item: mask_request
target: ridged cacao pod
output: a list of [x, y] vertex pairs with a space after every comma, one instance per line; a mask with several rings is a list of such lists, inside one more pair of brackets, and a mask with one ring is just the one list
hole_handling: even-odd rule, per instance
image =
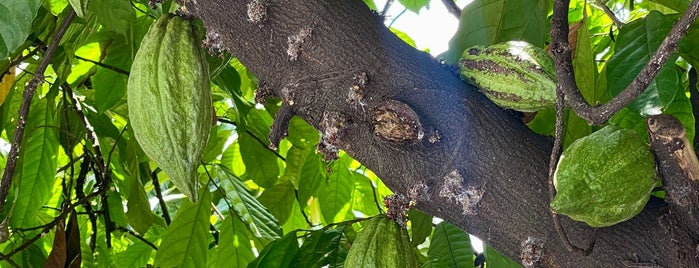
[[378, 216], [371, 219], [364, 228], [357, 236], [349, 251], [343, 267], [365, 267], [400, 268], [414, 268], [418, 267], [417, 259], [405, 229], [401, 228], [395, 221], [389, 219], [384, 216]]
[[201, 45], [201, 39], [191, 21], [172, 14], [165, 14], [151, 26], [144, 38], [133, 62], [128, 83], [128, 103], [131, 128], [136, 139], [147, 156], [153, 161], [168, 175], [175, 186], [193, 201], [197, 201], [197, 169], [210, 134], [212, 104], [209, 73], [204, 51]]
[[553, 61], [543, 49], [521, 41], [510, 41], [489, 46], [474, 46], [465, 50], [459, 62], [460, 74], [461, 78], [474, 84], [492, 101], [500, 107], [525, 112], [532, 112], [554, 106], [555, 102], [555, 67]]
[[555, 212], [566, 215], [575, 220], [585, 222], [592, 227], [601, 227], [610, 226], [627, 220], [640, 213], [648, 200], [655, 185], [657, 176], [654, 157], [649, 146], [643, 138], [633, 130], [620, 128], [616, 126], [610, 125], [598, 131], [575, 141], [563, 152], [557, 166], [554, 177], [554, 185], [557, 193], [550, 205]]

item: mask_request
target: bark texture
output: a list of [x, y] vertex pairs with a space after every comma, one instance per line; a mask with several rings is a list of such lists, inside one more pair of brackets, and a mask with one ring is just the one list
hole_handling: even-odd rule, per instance
[[[642, 214], [627, 222], [598, 230], [596, 246], [590, 256], [581, 256], [567, 251], [555, 232], [548, 209], [547, 166], [551, 145], [550, 139], [533, 134], [512, 114], [500, 109], [458, 78], [451, 67], [443, 65], [426, 53], [415, 50], [400, 40], [383, 26], [382, 19], [368, 9], [362, 1], [310, 0], [276, 1], [254, 0], [197, 0], [188, 3], [188, 9], [203, 20], [209, 36], [213, 36], [278, 96], [293, 107], [293, 113], [303, 118], [320, 130], [325, 141], [346, 151], [376, 173], [394, 192], [403, 194], [417, 201], [417, 208], [455, 224], [528, 267], [621, 267], [639, 264], [653, 264], [665, 267], [698, 267], [696, 259], [677, 256], [678, 247], [695, 249], [697, 240], [690, 239], [690, 245], [678, 245], [670, 240], [658, 217], [665, 212], [662, 200], [652, 200]], [[564, 217], [563, 224], [573, 243], [584, 247], [593, 236], [594, 230]]]

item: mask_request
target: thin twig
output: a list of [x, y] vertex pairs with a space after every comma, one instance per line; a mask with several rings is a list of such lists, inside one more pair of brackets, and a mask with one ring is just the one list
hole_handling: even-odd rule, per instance
[[42, 226], [42, 230], [37, 234], [29, 240], [25, 240], [23, 244], [18, 247], [14, 249], [9, 253], [1, 257], [4, 260], [9, 260], [12, 256], [21, 251], [27, 248], [45, 234], [49, 232], [56, 226], [58, 222], [62, 220], [72, 211], [77, 207], [87, 202], [92, 198], [96, 197], [102, 193], [100, 191], [96, 191], [91, 193], [72, 204], [62, 213], [57, 216], [50, 222]]
[[596, 0], [597, 5], [601, 8], [604, 12], [613, 22], [617, 27], [617, 28], [621, 28], [624, 24], [614, 13], [612, 10], [610, 10], [608, 6], [601, 0]]
[[685, 36], [690, 26], [699, 14], [699, 0], [693, 0], [690, 6], [680, 19], [672, 28], [655, 53], [632, 82], [622, 92], [606, 103], [600, 106], [590, 106], [582, 96], [574, 79], [574, 71], [572, 65], [571, 49], [568, 40], [568, 16], [569, 0], [555, 0], [551, 28], [552, 44], [551, 48], [556, 66], [557, 80], [563, 90], [570, 105], [577, 114], [591, 123], [599, 125], [604, 123], [616, 113], [631, 102], [643, 92], [659, 72], [670, 56], [676, 49], [680, 39]]
[[103, 62], [96, 61], [89, 59], [76, 55], [75, 54], [75, 58], [81, 60], [89, 62], [94, 64], [98, 66], [124, 75], [129, 76], [129, 72], [125, 70], [118, 68], [118, 67], [102, 63]]
[[143, 237], [143, 236], [137, 233], [136, 232], [126, 228], [127, 227], [120, 226], [116, 226], [116, 230], [119, 230], [127, 233], [141, 241], [149, 246], [155, 250], [158, 250], [157, 246]]
[[384, 17], [386, 16], [386, 14], [390, 8], [390, 7], [392, 4], [394, 0], [387, 0], [380, 14]]
[[307, 214], [305, 212], [303, 208], [300, 207], [301, 203], [299, 197], [298, 190], [294, 190], [295, 197], [297, 202], [299, 205], [299, 210], [307, 223], [310, 227], [312, 227], [314, 226]]
[[44, 78], [44, 73], [49, 64], [51, 59], [70, 23], [75, 16], [75, 12], [71, 9], [64, 19], [59, 29], [54, 34], [47, 50], [37, 68], [35, 76], [30, 80], [25, 89], [22, 102], [18, 112], [17, 127], [11, 144], [11, 148], [7, 158], [5, 170], [0, 183], [0, 211], [3, 211], [4, 206], [14, 173], [19, 156], [20, 145], [21, 146], [31, 102], [38, 87]]
[[160, 169], [159, 168], [150, 173], [155, 192], [159, 202], [160, 208], [161, 206], [162, 216], [165, 220], [167, 225], [170, 225], [171, 221], [171, 218], [169, 214], [166, 202], [164, 200], [162, 193], [160, 184], [157, 175]]
[[448, 12], [455, 16], [458, 19], [460, 19], [461, 15], [461, 8], [453, 1], [455, 0], [442, 0], [442, 2], [445, 6]]
[[[564, 131], [564, 123], [563, 119], [564, 115], [564, 95], [560, 87], [557, 87], [556, 92], [556, 102], [555, 106], [556, 110], [555, 131], [554, 142], [550, 158], [548, 176], [549, 203], [552, 202], [555, 196], [554, 178], [555, 170], [561, 154], [563, 138], [565, 134]], [[560, 239], [568, 251], [580, 253], [581, 255], [585, 256], [589, 255], [592, 251], [596, 237], [593, 237], [591, 245], [586, 250], [573, 245], [569, 240], [561, 224], [557, 214], [551, 209], [549, 209], [550, 214], [554, 223], [554, 227]]]
[[14, 60], [7, 66], [14, 66], [19, 64], [32, 57], [38, 53], [39, 51], [43, 49], [43, 47], [36, 47], [36, 48], [32, 50], [28, 53], [25, 55], [21, 56], [15, 60]]
[[22, 266], [20, 266], [13, 261], [12, 261], [10, 257], [1, 253], [0, 254], [0, 259], [6, 261], [11, 266], [16, 268], [20, 268]]
[[[285, 157], [281, 156], [277, 151], [270, 148], [261, 138], [257, 137], [254, 133], [247, 129], [244, 131], [257, 141], [267, 150], [271, 152], [280, 159], [284, 161], [286, 161]], [[237, 124], [229, 119], [225, 118], [219, 117], [217, 121], [235, 126], [237, 126]]]

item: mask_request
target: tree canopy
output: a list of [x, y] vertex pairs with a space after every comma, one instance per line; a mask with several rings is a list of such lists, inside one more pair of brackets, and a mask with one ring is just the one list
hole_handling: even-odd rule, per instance
[[[0, 267], [343, 267], [349, 252], [372, 218], [383, 213], [407, 229], [410, 250], [424, 267], [698, 267], [699, 237], [699, 164], [696, 159], [699, 96], [696, 67], [699, 62], [699, 27], [693, 22], [699, 12], [699, 0], [520, 1], [474, 0], [461, 9], [451, 0], [390, 1], [382, 7], [369, 0], [234, 1], [224, 0], [147, 1], [143, 0], [6, 0], [0, 3], [0, 105], [0, 164], [4, 168], [0, 189]], [[186, 195], [144, 150], [169, 144], [139, 144], [130, 121], [126, 95], [133, 65], [142, 40], [157, 19], [171, 12], [191, 19], [206, 51], [213, 107], [209, 137], [193, 180], [198, 198]], [[574, 142], [608, 125], [633, 130], [652, 146], [660, 180], [640, 215], [610, 227], [596, 228], [552, 212], [548, 205], [555, 193], [551, 177], [561, 152]], [[465, 49], [519, 40], [548, 51], [556, 65], [557, 106], [527, 114], [500, 108], [484, 96], [476, 86], [460, 78], [458, 62]], [[388, 26], [384, 10], [396, 4], [416, 13], [430, 6], [443, 5], [460, 21], [447, 52], [435, 57], [417, 49], [409, 36]], [[484, 253], [474, 252], [469, 234], [485, 241]], [[173, 60], [173, 68], [185, 71], [190, 67]]]

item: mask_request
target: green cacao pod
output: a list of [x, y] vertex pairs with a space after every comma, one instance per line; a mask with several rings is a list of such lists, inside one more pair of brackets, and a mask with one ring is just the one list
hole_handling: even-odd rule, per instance
[[400, 227], [396, 222], [381, 215], [371, 219], [357, 236], [349, 251], [343, 267], [370, 267], [393, 268], [414, 268], [418, 267], [417, 259], [405, 229]]
[[500, 107], [525, 112], [532, 112], [554, 106], [555, 102], [555, 69], [553, 61], [543, 49], [521, 41], [510, 41], [489, 46], [474, 46], [465, 50], [459, 62], [460, 74], [461, 78], [474, 84], [492, 101]]
[[585, 222], [592, 227], [606, 227], [625, 221], [640, 213], [648, 200], [655, 185], [657, 176], [654, 157], [644, 138], [633, 130], [620, 128], [616, 126], [610, 125], [598, 131], [575, 141], [563, 152], [557, 166], [554, 177], [554, 185], [557, 193], [550, 206], [557, 213], [566, 215], [575, 220]]
[[191, 21], [172, 14], [165, 14], [150, 27], [142, 42], [133, 62], [128, 83], [128, 96], [129, 117], [133, 134], [147, 156], [152, 160], [168, 175], [175, 186], [193, 201], [197, 201], [197, 169], [210, 134], [212, 104], [209, 73], [204, 51], [201, 45], [201, 39]]

